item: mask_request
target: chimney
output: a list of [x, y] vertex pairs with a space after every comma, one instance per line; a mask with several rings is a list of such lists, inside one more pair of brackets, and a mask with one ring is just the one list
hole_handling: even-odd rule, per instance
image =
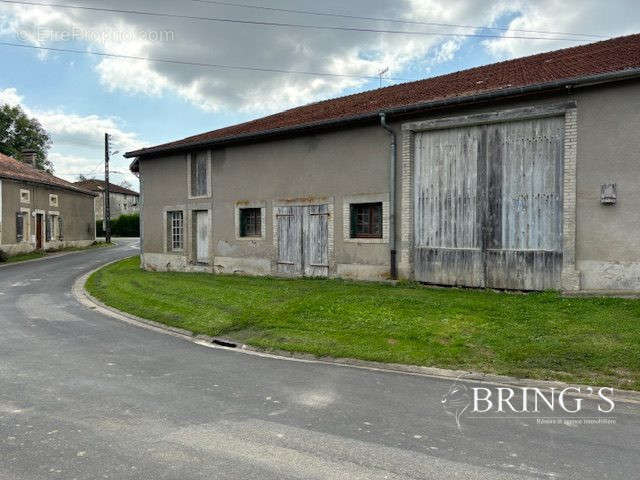
[[37, 168], [37, 162], [36, 155], [37, 155], [36, 151], [28, 149], [26, 149], [21, 152], [21, 157], [22, 161], [28, 164], [29, 164], [35, 168]]

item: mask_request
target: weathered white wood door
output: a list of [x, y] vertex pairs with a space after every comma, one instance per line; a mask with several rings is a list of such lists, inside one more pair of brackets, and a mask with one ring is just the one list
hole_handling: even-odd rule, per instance
[[303, 207], [295, 206], [290, 207], [277, 207], [276, 211], [277, 233], [278, 237], [277, 248], [277, 273], [287, 275], [302, 275], [303, 271], [302, 240], [302, 211]]
[[328, 205], [316, 205], [304, 207], [303, 212], [303, 243], [304, 265], [304, 275], [313, 277], [324, 276], [328, 276], [329, 267], [328, 248], [328, 228], [329, 216]]
[[209, 215], [208, 211], [196, 211], [196, 257], [198, 263], [209, 263], [209, 240], [210, 234]]
[[414, 261], [416, 280], [437, 284], [529, 290], [539, 290], [559, 288], [562, 263], [562, 220], [564, 133], [564, 120], [560, 117], [553, 117], [431, 131], [417, 134], [415, 146], [415, 178]]
[[289, 206], [276, 208], [277, 236], [277, 273], [285, 275], [327, 276], [329, 271], [328, 230], [329, 213], [327, 205], [312, 205], [310, 206]]
[[463, 285], [479, 287], [485, 286], [478, 192], [478, 165], [484, 162], [482, 147], [483, 132], [481, 126], [433, 131], [416, 135], [415, 170], [415, 271], [417, 280], [441, 285]]

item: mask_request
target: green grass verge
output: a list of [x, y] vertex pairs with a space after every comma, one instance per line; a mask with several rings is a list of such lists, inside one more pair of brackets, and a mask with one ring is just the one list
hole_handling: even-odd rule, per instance
[[309, 353], [321, 356], [348, 357], [367, 360], [464, 369], [540, 379], [551, 379], [640, 390], [640, 301], [610, 298], [565, 298], [556, 293], [512, 294], [481, 290], [427, 288], [414, 284], [393, 285], [317, 279], [283, 279], [185, 273], [162, 273], [141, 271], [138, 257], [110, 265], [94, 273], [87, 282], [88, 291], [106, 304], [141, 317], [211, 336], [224, 335], [257, 347]]
[[33, 252], [11, 256], [7, 259], [6, 263], [13, 263], [25, 261], [44, 257], [47, 255], [45, 252], [39, 251], [33, 251]]
[[44, 251], [35, 251], [23, 254], [20, 254], [8, 257], [5, 263], [13, 263], [31, 260], [45, 257], [51, 254], [63, 252], [76, 251], [81, 251], [96, 248], [100, 248], [114, 245], [113, 243], [99, 242], [95, 242], [87, 247], [69, 247], [60, 249]]

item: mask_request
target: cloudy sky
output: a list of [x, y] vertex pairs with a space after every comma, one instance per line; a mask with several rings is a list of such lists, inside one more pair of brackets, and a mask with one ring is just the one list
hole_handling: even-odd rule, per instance
[[[20, 2], [0, 0], [0, 103], [21, 104], [30, 115], [37, 117], [54, 137], [50, 155], [58, 175], [74, 180], [78, 174], [101, 177], [104, 132], [112, 133], [116, 150], [124, 151], [160, 143], [247, 120], [293, 106], [378, 87], [377, 72], [389, 67], [383, 85], [437, 75], [523, 55], [567, 47], [640, 31], [640, 13], [635, 0], [385, 0], [141, 0], [27, 0]], [[115, 180], [138, 184], [127, 169], [128, 162], [117, 154], [114, 159]], [[158, 59], [201, 64], [189, 65], [146, 60]], [[6, 43], [34, 46], [45, 49], [20, 48]], [[81, 52], [107, 53], [117, 57], [99, 56]], [[74, 50], [78, 53], [47, 49]]]

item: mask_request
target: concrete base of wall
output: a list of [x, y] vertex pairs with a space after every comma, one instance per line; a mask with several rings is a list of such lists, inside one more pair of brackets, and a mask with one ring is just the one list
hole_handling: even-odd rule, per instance
[[[632, 263], [617, 263], [590, 261], [580, 261], [577, 265], [576, 278], [570, 282], [563, 276], [563, 287], [570, 284], [573, 288], [562, 288], [566, 291], [640, 291], [640, 262]], [[272, 274], [272, 260], [263, 258], [225, 257], [215, 257], [213, 265], [202, 265], [192, 264], [186, 256], [170, 254], [147, 253], [142, 255], [141, 264], [144, 269], [154, 271], [173, 271], [252, 275], [263, 276]], [[389, 269], [388, 265], [336, 264], [335, 277], [355, 280], [378, 281], [389, 279]], [[33, 246], [29, 244], [1, 246], [12, 255], [18, 253], [25, 253], [33, 250]], [[64, 242], [66, 246], [81, 246], [71, 245], [79, 242]], [[86, 244], [92, 243], [86, 240]]]
[[256, 258], [219, 257], [215, 257], [214, 262], [214, 270], [216, 273], [231, 274], [258, 275], [270, 275], [272, 272], [272, 267], [270, 259]]
[[640, 262], [619, 263], [611, 262], [587, 261], [579, 261], [576, 266], [582, 273], [582, 290], [601, 290], [640, 291]]
[[336, 277], [354, 280], [374, 281], [379, 280], [390, 280], [390, 270], [388, 265], [375, 265], [353, 264], [337, 264], [337, 268]]
[[155, 271], [186, 271], [188, 263], [185, 256], [170, 254], [146, 253], [141, 255], [141, 267], [146, 270]]

